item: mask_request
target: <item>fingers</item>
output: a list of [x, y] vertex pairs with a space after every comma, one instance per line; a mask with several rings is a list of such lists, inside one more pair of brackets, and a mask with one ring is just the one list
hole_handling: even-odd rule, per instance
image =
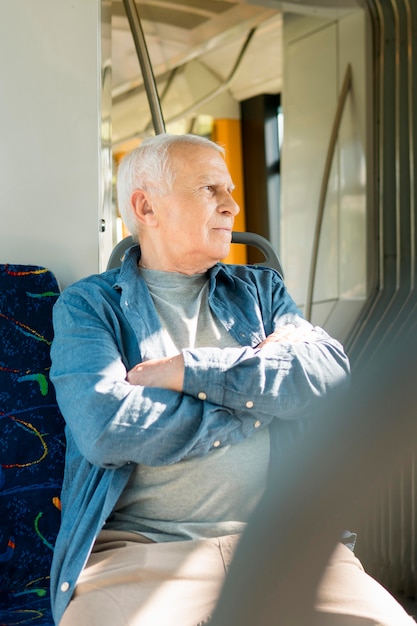
[[315, 330], [311, 328], [297, 327], [292, 324], [288, 324], [278, 329], [266, 337], [258, 346], [260, 348], [269, 343], [281, 343], [285, 342], [290, 343], [295, 343], [317, 341], [318, 336]]

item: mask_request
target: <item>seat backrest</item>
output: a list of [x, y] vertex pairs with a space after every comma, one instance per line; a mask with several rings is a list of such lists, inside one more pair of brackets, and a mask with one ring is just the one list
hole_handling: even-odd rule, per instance
[[53, 337], [52, 307], [59, 294], [58, 282], [50, 271], [39, 266], [0, 265], [0, 532], [0, 624], [40, 623], [44, 626], [53, 625], [49, 595], [49, 575], [54, 544], [60, 522], [60, 493], [63, 474], [65, 449], [64, 422], [56, 403], [54, 390], [49, 380], [50, 360], [50, 345]]
[[276, 250], [269, 240], [259, 234], [251, 232], [237, 231], [233, 231], [232, 236], [232, 243], [245, 244], [243, 245], [251, 246], [261, 251], [265, 258], [264, 261], [256, 263], [258, 265], [262, 265], [270, 267], [278, 271], [283, 278], [284, 276], [282, 266], [278, 254]]
[[[265, 258], [264, 261], [257, 263], [257, 265], [263, 265], [271, 267], [275, 269], [283, 276], [283, 270], [276, 250], [268, 240], [259, 234], [248, 232], [233, 231], [232, 236], [232, 243], [243, 244], [254, 247], [261, 251]], [[107, 270], [120, 267], [121, 263], [126, 252], [134, 243], [132, 236], [127, 236], [116, 244], [110, 256], [107, 266]]]

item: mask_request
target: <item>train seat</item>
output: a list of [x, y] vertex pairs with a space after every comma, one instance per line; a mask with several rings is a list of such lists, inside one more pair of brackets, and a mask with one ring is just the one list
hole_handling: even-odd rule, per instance
[[0, 265], [0, 553], [0, 624], [38, 624], [42, 626], [53, 625], [49, 594], [49, 574], [54, 544], [60, 521], [60, 494], [64, 464], [65, 444], [63, 419], [57, 406], [53, 387], [49, 380], [50, 358], [50, 345], [53, 337], [52, 318], [52, 307], [59, 294], [59, 287], [53, 274], [43, 267], [20, 265]]
[[[260, 251], [265, 258], [257, 264], [271, 267], [275, 269], [283, 276], [283, 272], [279, 257], [275, 249], [267, 239], [257, 233], [247, 232], [233, 231], [232, 236], [232, 243], [241, 244], [254, 247]], [[111, 254], [107, 265], [107, 269], [113, 269], [119, 267], [128, 248], [135, 243], [130, 235], [120, 241], [114, 248]]]

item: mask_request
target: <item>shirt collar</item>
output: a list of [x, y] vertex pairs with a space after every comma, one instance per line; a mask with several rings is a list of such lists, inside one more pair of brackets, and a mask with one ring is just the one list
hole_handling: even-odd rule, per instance
[[[121, 267], [117, 275], [117, 279], [113, 285], [113, 288], [118, 289], [123, 289], [123, 287], [129, 284], [133, 277], [140, 278], [138, 268], [138, 264], [141, 256], [141, 252], [139, 244], [135, 244], [127, 250], [123, 258]], [[218, 274], [224, 275], [225, 277], [229, 277], [228, 265], [218, 262], [208, 271], [210, 279], [215, 281]]]
[[138, 263], [141, 255], [140, 246], [135, 244], [125, 252], [119, 272], [116, 276], [116, 280], [113, 285], [113, 289], [121, 289], [130, 283], [133, 277], [139, 278]]

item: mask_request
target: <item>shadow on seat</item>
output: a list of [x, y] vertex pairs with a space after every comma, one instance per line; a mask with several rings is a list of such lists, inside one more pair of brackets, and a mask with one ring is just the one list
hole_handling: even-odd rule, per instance
[[[232, 236], [232, 243], [238, 244], [242, 244], [254, 247], [261, 251], [265, 258], [262, 262], [256, 263], [256, 265], [262, 265], [270, 267], [278, 271], [283, 278], [283, 270], [276, 250], [268, 240], [259, 234], [248, 232], [233, 231]], [[126, 252], [134, 243], [132, 236], [127, 236], [118, 243], [114, 248], [110, 256], [107, 266], [108, 270], [120, 267], [121, 263]]]

